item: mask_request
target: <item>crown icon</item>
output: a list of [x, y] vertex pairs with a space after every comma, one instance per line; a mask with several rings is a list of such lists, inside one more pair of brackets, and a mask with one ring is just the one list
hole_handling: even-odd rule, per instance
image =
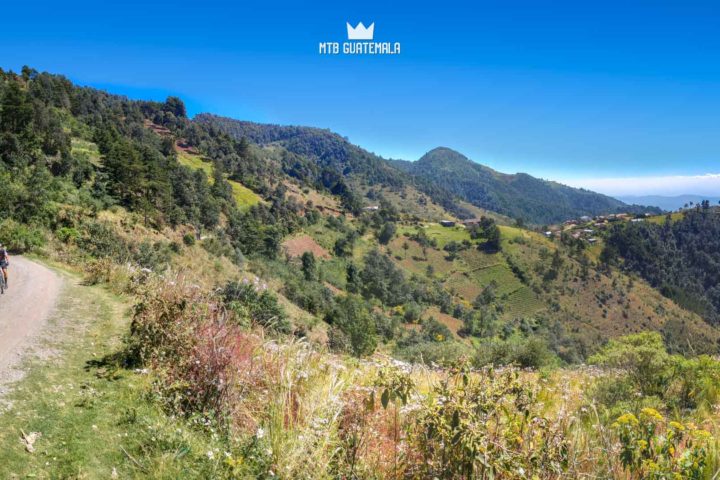
[[367, 29], [361, 21], [358, 25], [354, 28], [346, 21], [348, 40], [372, 40], [374, 35], [374, 21]]

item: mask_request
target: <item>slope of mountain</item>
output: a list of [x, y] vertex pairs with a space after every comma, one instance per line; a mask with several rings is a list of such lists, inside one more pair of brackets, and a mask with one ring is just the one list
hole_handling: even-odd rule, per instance
[[666, 220], [661, 224], [653, 222], [641, 222], [615, 225], [608, 234], [604, 257], [609, 263], [622, 258], [621, 266], [629, 271], [637, 273], [666, 296], [688, 310], [696, 312], [711, 324], [716, 325], [720, 322], [720, 209], [706, 205], [701, 208], [689, 210], [681, 214], [676, 214], [677, 220]]
[[653, 206], [669, 211], [677, 210], [685, 207], [700, 203], [704, 200], [709, 200], [711, 204], [718, 204], [720, 197], [712, 197], [688, 194], [687, 195], [669, 196], [652, 195], [640, 196], [617, 196], [616, 198], [626, 203]]
[[516, 218], [521, 218], [532, 223], [553, 223], [584, 215], [593, 215], [626, 211], [635, 212], [639, 207], [629, 206], [619, 200], [587, 190], [569, 187], [555, 182], [539, 179], [523, 173], [512, 174], [504, 174], [474, 162], [463, 155], [449, 148], [439, 147], [429, 152], [416, 162], [400, 161], [392, 161], [393, 165], [418, 178], [431, 179], [438, 186], [454, 193], [472, 204]]
[[333, 170], [363, 185], [382, 185], [386, 187], [401, 188], [411, 185], [447, 210], [460, 218], [473, 216], [469, 210], [460, 206], [460, 199], [477, 207], [533, 223], [554, 223], [578, 216], [638, 210], [616, 199], [592, 192], [538, 179], [526, 174], [506, 175], [471, 161], [461, 154], [447, 148], [438, 148], [430, 152], [417, 162], [386, 160], [351, 143], [345, 138], [328, 130], [310, 127], [269, 125], [237, 120], [208, 114], [198, 114], [193, 121], [210, 128], [214, 128], [238, 140], [243, 138], [261, 145], [277, 145], [295, 154], [315, 161], [320, 168]]

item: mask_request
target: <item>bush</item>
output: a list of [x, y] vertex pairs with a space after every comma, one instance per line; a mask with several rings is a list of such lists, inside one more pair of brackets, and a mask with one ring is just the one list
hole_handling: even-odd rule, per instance
[[246, 279], [240, 282], [231, 281], [223, 289], [222, 296], [227, 307], [236, 314], [239, 320], [246, 316], [251, 320], [271, 330], [281, 333], [291, 333], [292, 327], [283, 308], [278, 302], [277, 296], [268, 290], [266, 285], [261, 283], [257, 276], [252, 283]]
[[80, 232], [76, 228], [68, 227], [62, 227], [56, 231], [56, 235], [59, 240], [64, 243], [69, 244], [73, 244], [80, 236]]
[[430, 365], [450, 366], [456, 363], [463, 358], [471, 357], [473, 351], [472, 348], [461, 342], [450, 341], [446, 342], [422, 342], [416, 343], [403, 347], [396, 348], [394, 355], [408, 362], [419, 363]]
[[480, 366], [491, 365], [516, 365], [523, 368], [540, 368], [557, 364], [558, 360], [554, 353], [550, 350], [545, 340], [538, 337], [532, 337], [528, 338], [514, 338], [507, 340], [501, 340], [495, 339], [482, 341], [478, 347], [474, 361], [476, 365]]
[[169, 263], [172, 255], [172, 249], [171, 245], [164, 242], [151, 243], [148, 241], [142, 241], [137, 250], [133, 256], [135, 261], [142, 267], [157, 271], [163, 270]]
[[618, 436], [621, 444], [620, 459], [625, 470], [631, 474], [632, 478], [663, 479], [675, 478], [699, 480], [705, 478], [705, 471], [708, 461], [710, 443], [712, 436], [709, 432], [698, 428], [692, 423], [668, 422], [657, 410], [650, 408], [643, 408], [638, 417], [630, 413], [619, 416], [612, 426]]
[[183, 237], [183, 243], [187, 246], [191, 246], [195, 245], [196, 242], [195, 235], [191, 233], [186, 233]]
[[363, 356], [371, 354], [375, 350], [377, 343], [377, 339], [375, 331], [375, 322], [373, 318], [362, 300], [358, 297], [352, 295], [348, 295], [338, 299], [335, 307], [326, 317], [326, 321], [332, 326], [344, 334], [344, 338], [342, 342], [338, 339], [335, 343], [339, 345], [344, 344], [349, 344], [349, 352], [356, 356]]
[[42, 231], [37, 228], [19, 223], [11, 219], [7, 219], [0, 224], [0, 242], [10, 251], [20, 253], [24, 253], [42, 246], [45, 242], [45, 237]]
[[656, 332], [644, 332], [618, 338], [612, 340], [596, 354], [589, 358], [589, 363], [608, 367], [621, 369], [627, 373], [631, 380], [639, 389], [642, 394], [647, 396], [656, 395], [661, 397], [669, 381], [671, 360], [665, 349], [661, 335]]
[[110, 225], [105, 223], [91, 221], [83, 224], [81, 228], [81, 234], [77, 241], [77, 245], [91, 256], [97, 258], [111, 257], [115, 262], [120, 263], [128, 261], [130, 257], [130, 246], [122, 237], [118, 235]]

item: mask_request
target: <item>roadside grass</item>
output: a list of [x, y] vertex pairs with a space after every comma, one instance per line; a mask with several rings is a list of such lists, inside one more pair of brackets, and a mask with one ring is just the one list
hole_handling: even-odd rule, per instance
[[[56, 311], [42, 335], [42, 339], [25, 362], [26, 375], [1, 399], [0, 422], [0, 478], [212, 478], [219, 469], [222, 455], [217, 441], [199, 430], [189, 429], [186, 421], [167, 417], [149, 397], [151, 376], [121, 367], [119, 353], [122, 347], [122, 335], [128, 330], [128, 304], [100, 287], [83, 286], [76, 275], [59, 271], [66, 281]], [[22, 438], [37, 431], [42, 435], [34, 442], [34, 453], [28, 452]], [[206, 453], [216, 449], [212, 459]]]

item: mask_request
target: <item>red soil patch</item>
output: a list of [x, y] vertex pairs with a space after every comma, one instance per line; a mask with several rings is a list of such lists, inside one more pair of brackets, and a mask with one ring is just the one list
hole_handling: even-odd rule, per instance
[[145, 127], [150, 129], [156, 133], [161, 136], [168, 136], [172, 135], [171, 131], [165, 127], [154, 123], [146, 119], [144, 122]]
[[432, 317], [449, 328], [456, 338], [460, 338], [457, 332], [465, 325], [461, 320], [456, 318], [450, 315], [442, 313], [437, 307], [432, 307], [427, 309], [424, 316], [427, 317]]
[[175, 146], [177, 150], [183, 152], [193, 155], [199, 155], [199, 152], [193, 147], [188, 144], [185, 139], [181, 139], [177, 141]]
[[309, 251], [319, 258], [329, 259], [332, 256], [324, 248], [315, 242], [316, 241], [309, 236], [304, 235], [287, 240], [283, 244], [283, 248], [290, 257], [299, 257], [305, 252]]

